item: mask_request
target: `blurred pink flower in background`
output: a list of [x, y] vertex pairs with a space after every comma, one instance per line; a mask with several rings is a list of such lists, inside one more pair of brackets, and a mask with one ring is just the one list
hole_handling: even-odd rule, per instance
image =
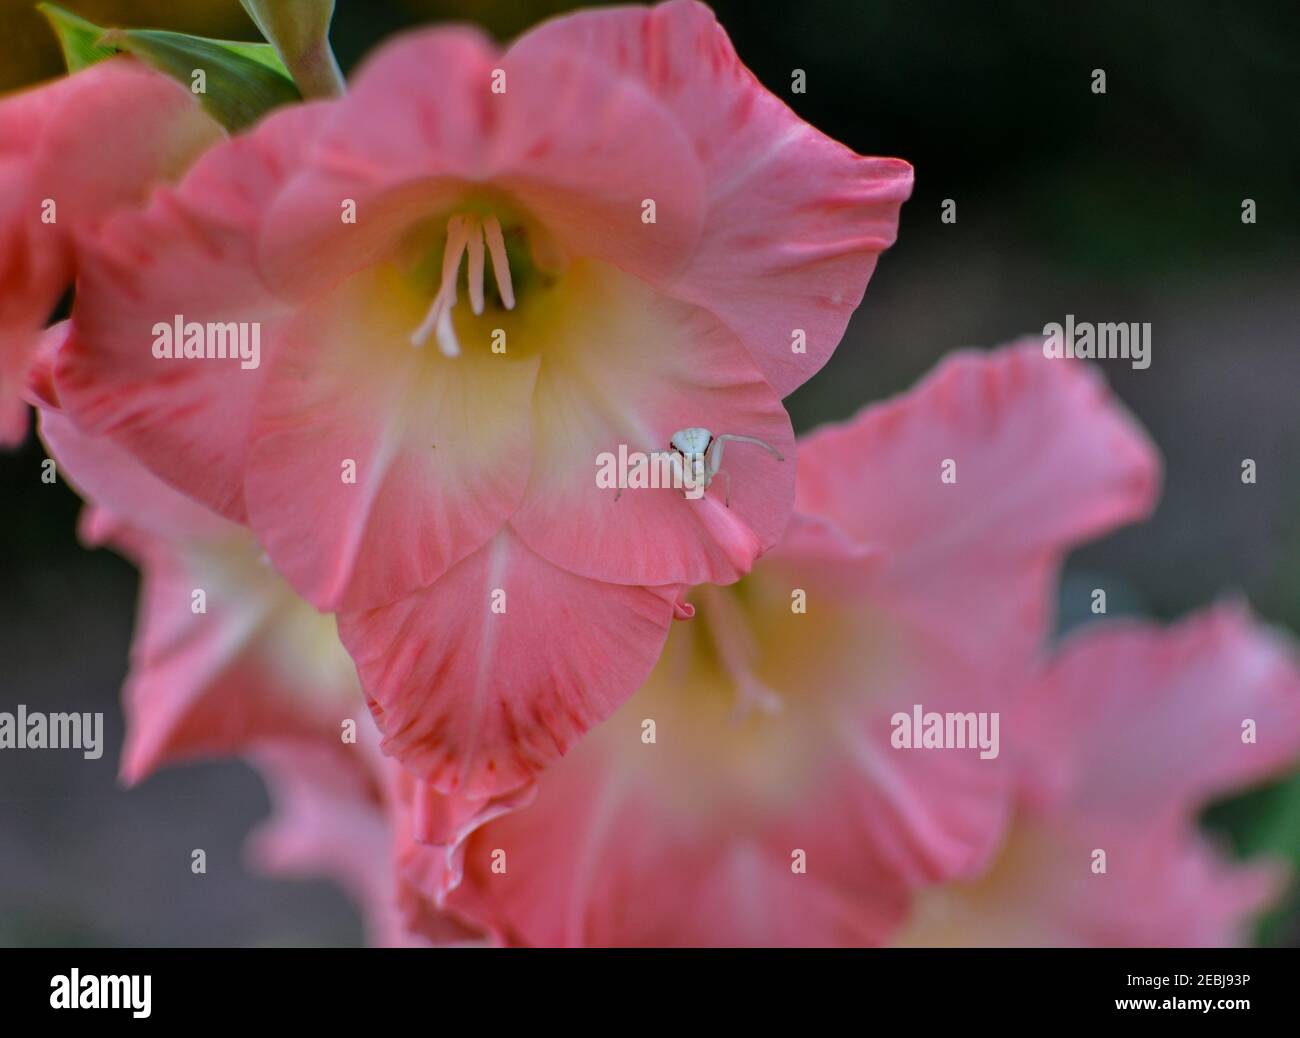
[[[46, 401], [39, 411], [39, 433], [62, 475], [88, 502], [81, 521], [82, 540], [90, 546], [109, 545], [138, 566], [143, 578], [124, 699], [128, 733], [120, 770], [127, 783], [136, 783], [161, 765], [244, 751], [266, 740], [339, 738], [341, 721], [356, 717], [362, 702], [354, 666], [338, 641], [335, 620], [301, 600], [271, 568], [248, 530], [219, 516], [166, 485], [114, 442], [81, 433], [57, 407], [57, 401]], [[54, 351], [67, 330], [66, 323], [51, 330]]]
[[[891, 743], [891, 717], [919, 705], [926, 711], [996, 712], [1009, 719], [1051, 633], [1057, 570], [1070, 547], [1151, 511], [1156, 497], [1159, 464], [1149, 441], [1086, 365], [1046, 360], [1035, 342], [986, 355], [956, 354], [915, 390], [801, 440], [797, 517], [782, 544], [733, 587], [694, 590], [695, 620], [676, 626], [648, 684], [541, 781], [536, 803], [480, 827], [450, 860], [444, 902], [510, 942], [545, 945], [614, 944], [816, 945], [882, 943], [905, 920], [913, 890], [980, 874], [1002, 838], [1012, 791], [1012, 736], [987, 760], [975, 749], [897, 749]], [[956, 483], [941, 480], [945, 460], [956, 461]], [[498, 849], [509, 863], [504, 875], [490, 869]], [[645, 721], [654, 721], [655, 743], [642, 742]], [[796, 593], [806, 594], [806, 614], [791, 608]], [[791, 867], [797, 852], [806, 857], [806, 873]]]
[[[440, 885], [445, 853], [414, 843], [408, 807], [421, 784], [379, 750], [379, 735], [365, 708], [354, 666], [338, 640], [334, 619], [306, 603], [271, 569], [249, 532], [171, 489], [115, 443], [79, 432], [48, 395], [40, 399], [39, 432], [63, 477], [88, 501], [81, 523], [84, 544], [114, 548], [140, 567], [142, 578], [136, 631], [123, 695], [127, 730], [120, 771], [132, 785], [162, 766], [221, 756], [243, 756], [263, 775], [272, 796], [274, 816], [250, 838], [249, 859], [261, 870], [286, 878], [321, 876], [338, 882], [361, 907], [371, 944], [424, 945], [473, 942], [482, 936], [439, 908], [403, 875], [413, 869], [432, 890]], [[438, 799], [440, 817], [471, 827], [514, 804], [507, 799], [478, 806], [421, 789], [420, 802]], [[51, 329], [34, 378], [39, 385], [69, 331], [66, 323]], [[204, 611], [192, 609], [195, 590], [204, 591]]]
[[[638, 687], [659, 653], [681, 584], [735, 580], [782, 534], [793, 500], [794, 467], [749, 446], [729, 450], [730, 506], [715, 491], [694, 502], [668, 490], [615, 495], [596, 486], [595, 461], [602, 451], [664, 449], [680, 427], [759, 437], [792, 460], [793, 434], [780, 398], [824, 364], [862, 294], [878, 253], [891, 243], [912, 172], [904, 161], [862, 158], [804, 124], [745, 70], [707, 7], [680, 1], [657, 8], [582, 13], [548, 23], [501, 53], [471, 30], [439, 28], [398, 38], [365, 63], [344, 99], [288, 109], [210, 153], [175, 190], [157, 191], [145, 212], [114, 218], [84, 251], [73, 337], [55, 367], [56, 392], [74, 422], [127, 448], [172, 485], [251, 528], [277, 570], [318, 608], [334, 610], [391, 753], [443, 791], [483, 799], [517, 790]], [[187, 321], [260, 324], [261, 366], [155, 359], [147, 332], [178, 313]]]
[[[924, 946], [1226, 946], [1249, 942], [1248, 923], [1282, 894], [1287, 871], [1281, 861], [1235, 863], [1197, 828], [1197, 816], [1211, 800], [1279, 775], [1300, 757], [1300, 660], [1291, 639], [1258, 623], [1242, 605], [1220, 605], [1166, 629], [1147, 621], [1115, 621], [1092, 626], [1072, 635], [1031, 686], [1014, 735], [1019, 757], [1019, 801], [1012, 826], [986, 876], [923, 893], [898, 942]], [[1105, 853], [1105, 873], [1093, 872], [1094, 854]], [[1257, 742], [1243, 739], [1244, 723], [1253, 721]]]
[[217, 124], [201, 111], [194, 96], [176, 83], [122, 56], [0, 100], [0, 446], [15, 446], [27, 432], [26, 408], [19, 398], [26, 373], [44, 326], [75, 276], [73, 238], [94, 228], [119, 208], [143, 201], [157, 182], [177, 177], [198, 154], [224, 136]]
[[[33, 371], [41, 437], [65, 480], [87, 501], [80, 528], [86, 546], [111, 546], [138, 566], [142, 576], [135, 634], [123, 696], [127, 727], [120, 772], [133, 785], [160, 767], [220, 756], [243, 756], [261, 773], [271, 792], [275, 814], [250, 840], [249, 855], [254, 866], [285, 879], [319, 875], [336, 881], [358, 902], [372, 943], [382, 945], [464, 943], [482, 936], [432, 905], [427, 896], [401, 876], [414, 869], [431, 889], [440, 886], [445, 853], [414, 843], [408, 808], [421, 784], [379, 751], [379, 735], [364, 706], [355, 667], [338, 640], [334, 618], [301, 600], [271, 568], [247, 529], [230, 522], [167, 486], [112, 441], [83, 434], [59, 410], [47, 373], [70, 330], [66, 322], [51, 329]], [[507, 799], [480, 806], [421, 789], [420, 801], [438, 800], [440, 817], [470, 827], [515, 803]], [[204, 611], [193, 610], [195, 590], [204, 591]]]

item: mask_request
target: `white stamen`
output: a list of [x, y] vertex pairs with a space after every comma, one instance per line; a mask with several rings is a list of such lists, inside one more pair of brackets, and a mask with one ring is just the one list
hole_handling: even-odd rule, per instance
[[467, 278], [469, 296], [473, 313], [477, 316], [484, 312], [484, 271], [485, 263], [483, 234], [481, 221], [472, 218], [467, 245], [468, 251]]
[[451, 306], [443, 307], [443, 309], [436, 325], [436, 336], [440, 350], [445, 357], [458, 357], [461, 351], [459, 342], [453, 324]]
[[440, 292], [447, 295], [447, 308], [454, 306], [457, 300], [456, 287], [460, 263], [468, 241], [468, 217], [458, 214], [449, 219], [447, 243], [444, 254]]
[[507, 255], [501, 227], [496, 215], [489, 215], [484, 222], [484, 234], [492, 259], [494, 272], [500, 296], [506, 309], [513, 309], [515, 301]]
[[482, 220], [473, 214], [455, 214], [449, 219], [439, 288], [423, 320], [411, 336], [413, 346], [421, 347], [431, 334], [435, 334], [442, 353], [449, 357], [459, 356], [461, 350], [452, 319], [452, 311], [457, 301], [457, 284], [461, 259], [467, 253], [467, 285], [471, 308], [475, 316], [484, 313], [485, 241], [492, 258], [494, 272], [501, 300], [507, 309], [513, 309], [515, 302], [503, 234], [499, 221], [493, 214]]
[[412, 333], [411, 341], [414, 346], [422, 346], [441, 321], [444, 313], [449, 314], [456, 301], [456, 283], [461, 257], [465, 250], [468, 236], [465, 216], [458, 214], [449, 219], [440, 287], [419, 327]]
[[411, 345], [418, 347], [422, 346], [438, 321], [443, 307], [443, 298], [440, 291], [434, 298], [430, 307], [421, 323], [411, 335]]

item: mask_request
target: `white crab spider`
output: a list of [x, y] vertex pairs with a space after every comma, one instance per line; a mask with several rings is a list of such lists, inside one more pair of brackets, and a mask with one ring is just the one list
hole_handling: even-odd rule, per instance
[[[730, 441], [753, 444], [764, 448], [779, 461], [784, 461], [784, 457], [775, 447], [756, 437], [736, 434], [723, 434], [715, 436], [705, 427], [692, 427], [679, 430], [670, 438], [670, 450], [650, 452], [646, 457], [666, 456], [676, 480], [686, 491], [698, 487], [701, 495], [718, 475], [727, 476], [726, 506], [729, 507], [731, 481], [730, 474], [720, 470], [725, 442]], [[623, 492], [621, 486], [615, 496], [617, 501]]]

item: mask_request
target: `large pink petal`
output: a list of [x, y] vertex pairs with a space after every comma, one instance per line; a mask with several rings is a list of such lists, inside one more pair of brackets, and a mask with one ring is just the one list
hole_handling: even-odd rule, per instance
[[[124, 697], [128, 728], [121, 772], [128, 783], [138, 781], [165, 763], [241, 751], [266, 738], [337, 737], [341, 720], [354, 716], [361, 703], [354, 667], [338, 642], [334, 622], [297, 598], [264, 560], [249, 531], [223, 519], [162, 482], [115, 442], [83, 433], [62, 413], [42, 408], [39, 431], [60, 472], [89, 502], [82, 528], [88, 541], [111, 544], [142, 567], [142, 585]], [[192, 612], [193, 592], [204, 591], [205, 612]]]
[[[533, 233], [544, 236], [563, 258], [596, 256], [640, 275], [665, 279], [674, 275], [694, 246], [699, 229], [702, 187], [697, 160], [674, 120], [638, 84], [616, 76], [581, 55], [554, 52], [498, 55], [486, 39], [469, 30], [440, 28], [408, 34], [384, 46], [366, 62], [315, 145], [310, 164], [278, 200], [265, 237], [266, 266], [279, 285], [299, 290], [326, 284], [391, 254], [400, 237], [422, 218], [442, 217], [475, 191], [522, 214]], [[357, 202], [356, 225], [343, 225], [338, 214], [342, 199]], [[642, 223], [642, 202], [656, 200], [656, 223]], [[498, 68], [507, 76], [505, 93], [492, 92], [493, 73]]]
[[[793, 434], [786, 411], [733, 336], [705, 311], [656, 295], [643, 284], [602, 267], [570, 272], [573, 301], [561, 322], [563, 342], [547, 343], [534, 406], [534, 463], [526, 495], [511, 523], [531, 548], [557, 565], [595, 579], [632, 584], [732, 582], [749, 569], [757, 555], [777, 542], [789, 517], [795, 472]], [[665, 451], [677, 430], [696, 426], [763, 439], [782, 453], [783, 462], [753, 444], [725, 445], [721, 476], [703, 497], [689, 499], [672, 487], [628, 489], [621, 494], [597, 484], [597, 460], [602, 453]]]
[[[92, 514], [91, 535], [101, 536], [142, 567], [142, 583], [128, 673], [123, 695], [128, 728], [121, 769], [124, 780], [133, 784], [166, 764], [243, 752], [268, 740], [339, 738], [341, 722], [356, 718], [362, 706], [354, 667], [339, 642], [334, 618], [316, 613], [273, 572], [247, 530], [232, 526], [230, 536], [177, 543], [166, 541], [120, 521], [110, 512], [98, 508]], [[194, 591], [204, 591], [205, 612], [193, 613]]]
[[528, 549], [507, 529], [428, 588], [377, 610], [340, 614], [340, 635], [354, 659], [384, 738], [384, 749], [442, 791], [481, 799], [514, 789], [562, 754], [585, 730], [603, 718], [637, 688], [657, 658], [673, 614], [673, 589], [642, 589], [600, 584], [551, 566]]
[[[742, 656], [726, 664], [734, 681], [751, 679], [776, 698], [777, 712], [754, 723], [772, 743], [763, 758], [775, 762], [793, 753], [791, 771], [805, 800], [796, 814], [770, 824], [771, 831], [786, 832], [818, 860], [821, 875], [851, 889], [860, 870], [911, 887], [977, 873], [997, 845], [1004, 828], [1011, 787], [1004, 755], [983, 757], [977, 748], [901, 749], [892, 745], [894, 715], [921, 705], [925, 711], [1000, 714], [1013, 702], [1000, 668], [978, 667], [896, 614], [885, 555], [853, 544], [831, 525], [796, 513], [784, 540], [738, 588], [736, 605], [714, 590], [698, 596], [695, 624], [715, 634], [726, 663], [727, 643], [752, 642], [748, 667]], [[792, 610], [792, 593], [802, 591], [805, 613]], [[797, 765], [799, 745], [815, 747], [815, 753]]]
[[[838, 344], [851, 313], [859, 304], [879, 253], [894, 242], [900, 207], [912, 191], [912, 167], [900, 160], [862, 157], [803, 122], [785, 103], [762, 87], [741, 61], [708, 7], [687, 0], [647, 8], [629, 7], [580, 12], [548, 22], [516, 42], [509, 55], [556, 53], [601, 64], [622, 77], [632, 78], [664, 105], [690, 141], [703, 170], [705, 215], [698, 250], [668, 286], [676, 296], [711, 309], [739, 335], [778, 395], [786, 395], [820, 369]], [[796, 328], [806, 334], [806, 353], [791, 350]]]
[[[250, 568], [259, 566], [251, 539], [242, 546], [250, 554], [235, 560], [236, 545], [229, 546], [227, 555], [196, 557], [183, 552], [171, 556], [155, 550], [146, 562], [129, 673], [123, 697], [129, 730], [120, 771], [125, 782], [136, 783], [163, 765], [242, 752], [268, 740], [338, 738], [342, 720], [357, 718], [355, 677], [334, 635], [330, 618], [316, 616], [269, 572], [265, 584], [232, 578], [233, 561]], [[206, 614], [191, 613], [193, 589], [203, 588], [207, 596]]]
[[[141, 202], [155, 183], [176, 177], [201, 152], [221, 138], [220, 128], [202, 112], [193, 96], [176, 83], [125, 58], [118, 57], [0, 101], [0, 416], [0, 443], [13, 443], [25, 430], [25, 417], [13, 401], [38, 340], [37, 334], [73, 276], [72, 238], [100, 224], [118, 209]], [[44, 221], [46, 202], [53, 203], [54, 222]]]
[[[963, 887], [924, 894], [899, 940], [907, 944], [1165, 946], [1237, 944], [1245, 939], [1248, 920], [1282, 892], [1286, 871], [1270, 860], [1236, 863], [1197, 831], [1197, 816], [1211, 799], [1274, 774], [1300, 756], [1300, 665], [1290, 640], [1254, 622], [1243, 606], [1222, 605], [1165, 630], [1147, 621], [1123, 621], [1088, 627], [1073, 636], [1036, 682], [1008, 732], [1022, 766], [1023, 800], [1008, 839], [985, 876]], [[1255, 721], [1257, 742], [1243, 742], [1242, 721]], [[1106, 872], [1092, 871], [1096, 851], [1106, 852]]]
[[[255, 238], [263, 206], [289, 173], [322, 115], [323, 105], [301, 105], [276, 112], [250, 134], [231, 139], [205, 155], [178, 187], [158, 190], [145, 211], [117, 216], [79, 248], [81, 275], [74, 313], [75, 335], [56, 366], [56, 383], [62, 404], [88, 430], [114, 438], [168, 482], [238, 522], [246, 519], [243, 480], [255, 403], [288, 309], [267, 290], [256, 265]], [[178, 313], [188, 322], [260, 322], [261, 365], [246, 369], [238, 359], [158, 359], [152, 353], [155, 323], [172, 323]]]
[[536, 796], [537, 783], [530, 782], [504, 794], [476, 800], [459, 793], [441, 794], [428, 781], [416, 779], [390, 758], [384, 758], [392, 772], [399, 776], [400, 795], [394, 798], [395, 807], [391, 812], [397, 833], [397, 862], [401, 880], [399, 898], [410, 925], [424, 932], [431, 926], [440, 931], [450, 913], [481, 933], [486, 928], [480, 920], [482, 915], [453, 909], [447, 903], [447, 894], [459, 887], [463, 879], [465, 850], [472, 835], [488, 823], [530, 805]]
[[[971, 660], [1003, 665], [1013, 679], [1041, 645], [1050, 625], [1053, 582], [1064, 554], [1076, 544], [1149, 513], [1157, 497], [1159, 462], [1149, 439], [1107, 391], [1095, 369], [1082, 363], [1045, 358], [1038, 344], [1028, 343], [985, 354], [963, 353], [952, 356], [915, 389], [891, 401], [866, 408], [853, 421], [814, 432], [801, 440], [797, 508], [829, 519], [861, 543], [879, 546], [888, 558], [882, 575], [892, 610], [941, 645], [951, 645]], [[954, 462], [956, 483], [942, 481], [945, 461]]]
[[[496, 534], [522, 498], [530, 465], [531, 401], [537, 369], [537, 358], [509, 359], [480, 350], [449, 359], [432, 346], [413, 348], [408, 335], [419, 319], [418, 304], [399, 277], [386, 268], [360, 274], [328, 297], [304, 308], [290, 328], [270, 375], [256, 424], [246, 486], [251, 524], [276, 565], [303, 595], [323, 608], [366, 608], [381, 605], [429, 584]], [[344, 482], [345, 464], [355, 462], [355, 482]]]
[[79, 233], [102, 223], [118, 208], [143, 202], [158, 183], [177, 179], [199, 155], [225, 137], [218, 124], [203, 112], [194, 94], [176, 82], [127, 58], [117, 58], [82, 69], [60, 82], [61, 103], [42, 125], [35, 161], [35, 189], [58, 202], [59, 221], [65, 234]]
[[103, 538], [115, 527], [129, 527], [147, 537], [173, 541], [215, 539], [240, 535], [239, 528], [161, 481], [123, 448], [107, 438], [89, 435], [77, 427], [65, 414], [49, 408], [41, 408], [38, 419], [39, 434], [56, 463], [57, 470], [100, 515], [95, 525]]
[[[917, 897], [914, 911], [893, 939], [898, 944], [927, 947], [1224, 947], [1249, 943], [1249, 921], [1281, 892], [1285, 871], [1274, 862], [1231, 863], [1219, 849], [1187, 826], [1160, 826], [1138, 837], [1131, 829], [1079, 828], [1071, 817], [1023, 820], [1016, 827], [989, 871], [975, 882], [926, 892]], [[1106, 850], [1106, 873], [1092, 872], [1093, 850]]]
[[[1300, 760], [1300, 658], [1291, 639], [1254, 621], [1246, 607], [1229, 602], [1164, 630], [1148, 622], [1122, 621], [1086, 628], [1067, 641], [1027, 700], [1023, 738], [1037, 767], [1028, 784], [1043, 798], [1075, 814], [1113, 816], [1142, 825], [1161, 815], [1191, 819], [1209, 799], [1263, 780]], [[1254, 721], [1255, 741], [1245, 741], [1243, 724]]]
[[[809, 847], [810, 824], [796, 835], [766, 827], [764, 805], [731, 803], [710, 785], [666, 784], [652, 760], [670, 747], [644, 745], [640, 739], [640, 708], [635, 700], [544, 777], [536, 803], [490, 822], [472, 834], [465, 849], [463, 882], [445, 896], [446, 906], [485, 926], [505, 943], [541, 946], [616, 946], [859, 945], [880, 943], [897, 923], [906, 902], [897, 887], [860, 860], [850, 886], [831, 880], [817, 851], [810, 851], [808, 874], [791, 872], [792, 851]], [[693, 791], [697, 810], [683, 812], [673, 799]], [[683, 738], [664, 727], [661, 740]]]
[[[39, 201], [32, 196], [30, 156], [25, 152], [15, 155], [0, 154], [0, 447], [14, 446], [26, 436], [28, 423], [23, 390], [29, 369], [37, 353], [41, 330], [71, 277], [71, 248], [62, 226], [43, 224], [39, 218]], [[11, 135], [26, 145], [25, 126], [14, 126], [15, 121], [25, 124], [51, 105], [17, 104], [11, 101], [0, 105], [0, 142], [8, 143]], [[34, 98], [57, 91], [31, 91]]]

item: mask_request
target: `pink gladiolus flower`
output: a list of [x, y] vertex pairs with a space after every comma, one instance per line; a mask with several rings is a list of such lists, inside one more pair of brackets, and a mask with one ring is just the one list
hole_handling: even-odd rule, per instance
[[60, 79], [0, 100], [0, 445], [13, 446], [26, 434], [27, 418], [21, 395], [27, 367], [49, 317], [74, 275], [73, 237], [99, 225], [116, 209], [141, 202], [155, 183], [178, 176], [195, 156], [223, 136], [219, 127], [201, 111], [193, 95], [177, 84], [127, 58], [114, 58]]
[[[243, 755], [264, 775], [276, 806], [275, 816], [250, 839], [249, 854], [255, 867], [282, 877], [322, 876], [336, 880], [359, 903], [373, 945], [428, 945], [476, 941], [481, 935], [434, 906], [418, 886], [402, 878], [409, 872], [430, 890], [442, 884], [445, 853], [415, 842], [407, 803], [436, 797], [379, 752], [379, 735], [366, 712], [354, 666], [339, 642], [334, 621], [299, 598], [270, 567], [250, 533], [170, 488], [115, 443], [81, 433], [58, 408], [48, 374], [69, 332], [67, 322], [50, 329], [32, 371], [40, 434], [60, 473], [88, 502], [80, 527], [86, 544], [113, 546], [142, 569], [141, 597], [124, 698], [127, 732], [120, 774], [133, 785], [161, 766], [212, 756]], [[470, 830], [513, 804], [505, 800], [479, 804], [438, 796], [440, 813]], [[425, 834], [453, 842], [455, 834], [426, 826]], [[202, 593], [202, 611], [195, 612], [196, 591]]]
[[[301, 600], [267, 563], [248, 530], [220, 517], [166, 485], [115, 443], [83, 434], [48, 400], [39, 412], [38, 431], [59, 471], [89, 503], [80, 523], [85, 543], [112, 546], [142, 569], [141, 597], [124, 696], [128, 732], [120, 770], [126, 782], [136, 783], [161, 765], [202, 757], [243, 752], [267, 740], [339, 738], [341, 721], [356, 718], [362, 700], [354, 666], [338, 641], [335, 621]], [[51, 340], [67, 332], [62, 324], [49, 332]]]
[[1196, 817], [1209, 800], [1274, 775], [1300, 757], [1300, 660], [1291, 641], [1254, 621], [1243, 607], [1225, 604], [1165, 630], [1152, 623], [1127, 621], [1098, 625], [1073, 636], [1032, 687], [1016, 739], [1023, 752], [1021, 801], [1008, 836], [987, 874], [974, 881], [928, 891], [918, 898], [915, 916], [895, 940], [917, 945], [1116, 946], [1225, 946], [1245, 941], [1247, 922], [1282, 892], [1285, 869], [1280, 862], [1233, 863], [1197, 829]]
[[[528, 800], [529, 787], [511, 796], [473, 799], [435, 794], [391, 762], [379, 763], [378, 734], [367, 716], [355, 666], [338, 640], [335, 620], [298, 597], [271, 567], [250, 533], [169, 487], [114, 442], [84, 434], [62, 412], [49, 374], [69, 336], [68, 322], [49, 328], [29, 376], [29, 391], [39, 406], [39, 432], [60, 473], [87, 501], [80, 528], [86, 544], [112, 546], [139, 567], [142, 574], [140, 606], [124, 696], [128, 732], [120, 771], [128, 784], [139, 781], [162, 765], [216, 755], [252, 755], [276, 772], [279, 763], [300, 760], [309, 773], [338, 746], [365, 760], [356, 766], [370, 775], [369, 785], [390, 783], [393, 803], [418, 800], [423, 804], [421, 838], [452, 846], [483, 822]], [[429, 873], [435, 853], [417, 845], [406, 824], [392, 852]], [[291, 780], [272, 777], [281, 786]]]
[[1049, 360], [1034, 343], [988, 355], [956, 355], [914, 391], [801, 441], [797, 515], [782, 544], [732, 588], [697, 587], [693, 621], [677, 625], [647, 685], [540, 781], [536, 802], [481, 826], [450, 854], [439, 903], [482, 922], [502, 941], [539, 945], [686, 944], [824, 945], [881, 943], [903, 922], [913, 890], [982, 871], [1004, 832], [1013, 774], [997, 740], [940, 749], [900, 747], [894, 718], [914, 712], [1008, 714], [1045, 648], [1059, 563], [1071, 547], [1152, 509], [1158, 481], [1157, 457], [1145, 436], [1084, 364]]
[[[581, 13], [545, 24], [503, 52], [464, 28], [421, 31], [389, 43], [363, 67], [346, 98], [281, 113], [208, 155], [174, 191], [159, 191], [146, 212], [115, 219], [86, 251], [72, 343], [55, 369], [59, 395], [78, 424], [125, 447], [173, 485], [252, 529], [278, 571], [318, 608], [340, 611], [340, 629], [392, 753], [443, 790], [483, 799], [517, 790], [638, 687], [659, 653], [681, 584], [734, 581], [783, 533], [793, 500], [792, 431], [780, 398], [816, 371], [834, 349], [911, 188], [911, 168], [899, 160], [862, 158], [808, 126], [753, 79], [706, 8], [682, 0], [661, 6]], [[697, 501], [669, 489], [615, 494], [596, 485], [602, 452], [665, 450], [676, 430], [697, 427], [764, 440], [786, 463], [749, 443], [726, 451], [727, 477]], [[155, 357], [149, 330], [170, 322], [258, 327], [261, 363]]]

